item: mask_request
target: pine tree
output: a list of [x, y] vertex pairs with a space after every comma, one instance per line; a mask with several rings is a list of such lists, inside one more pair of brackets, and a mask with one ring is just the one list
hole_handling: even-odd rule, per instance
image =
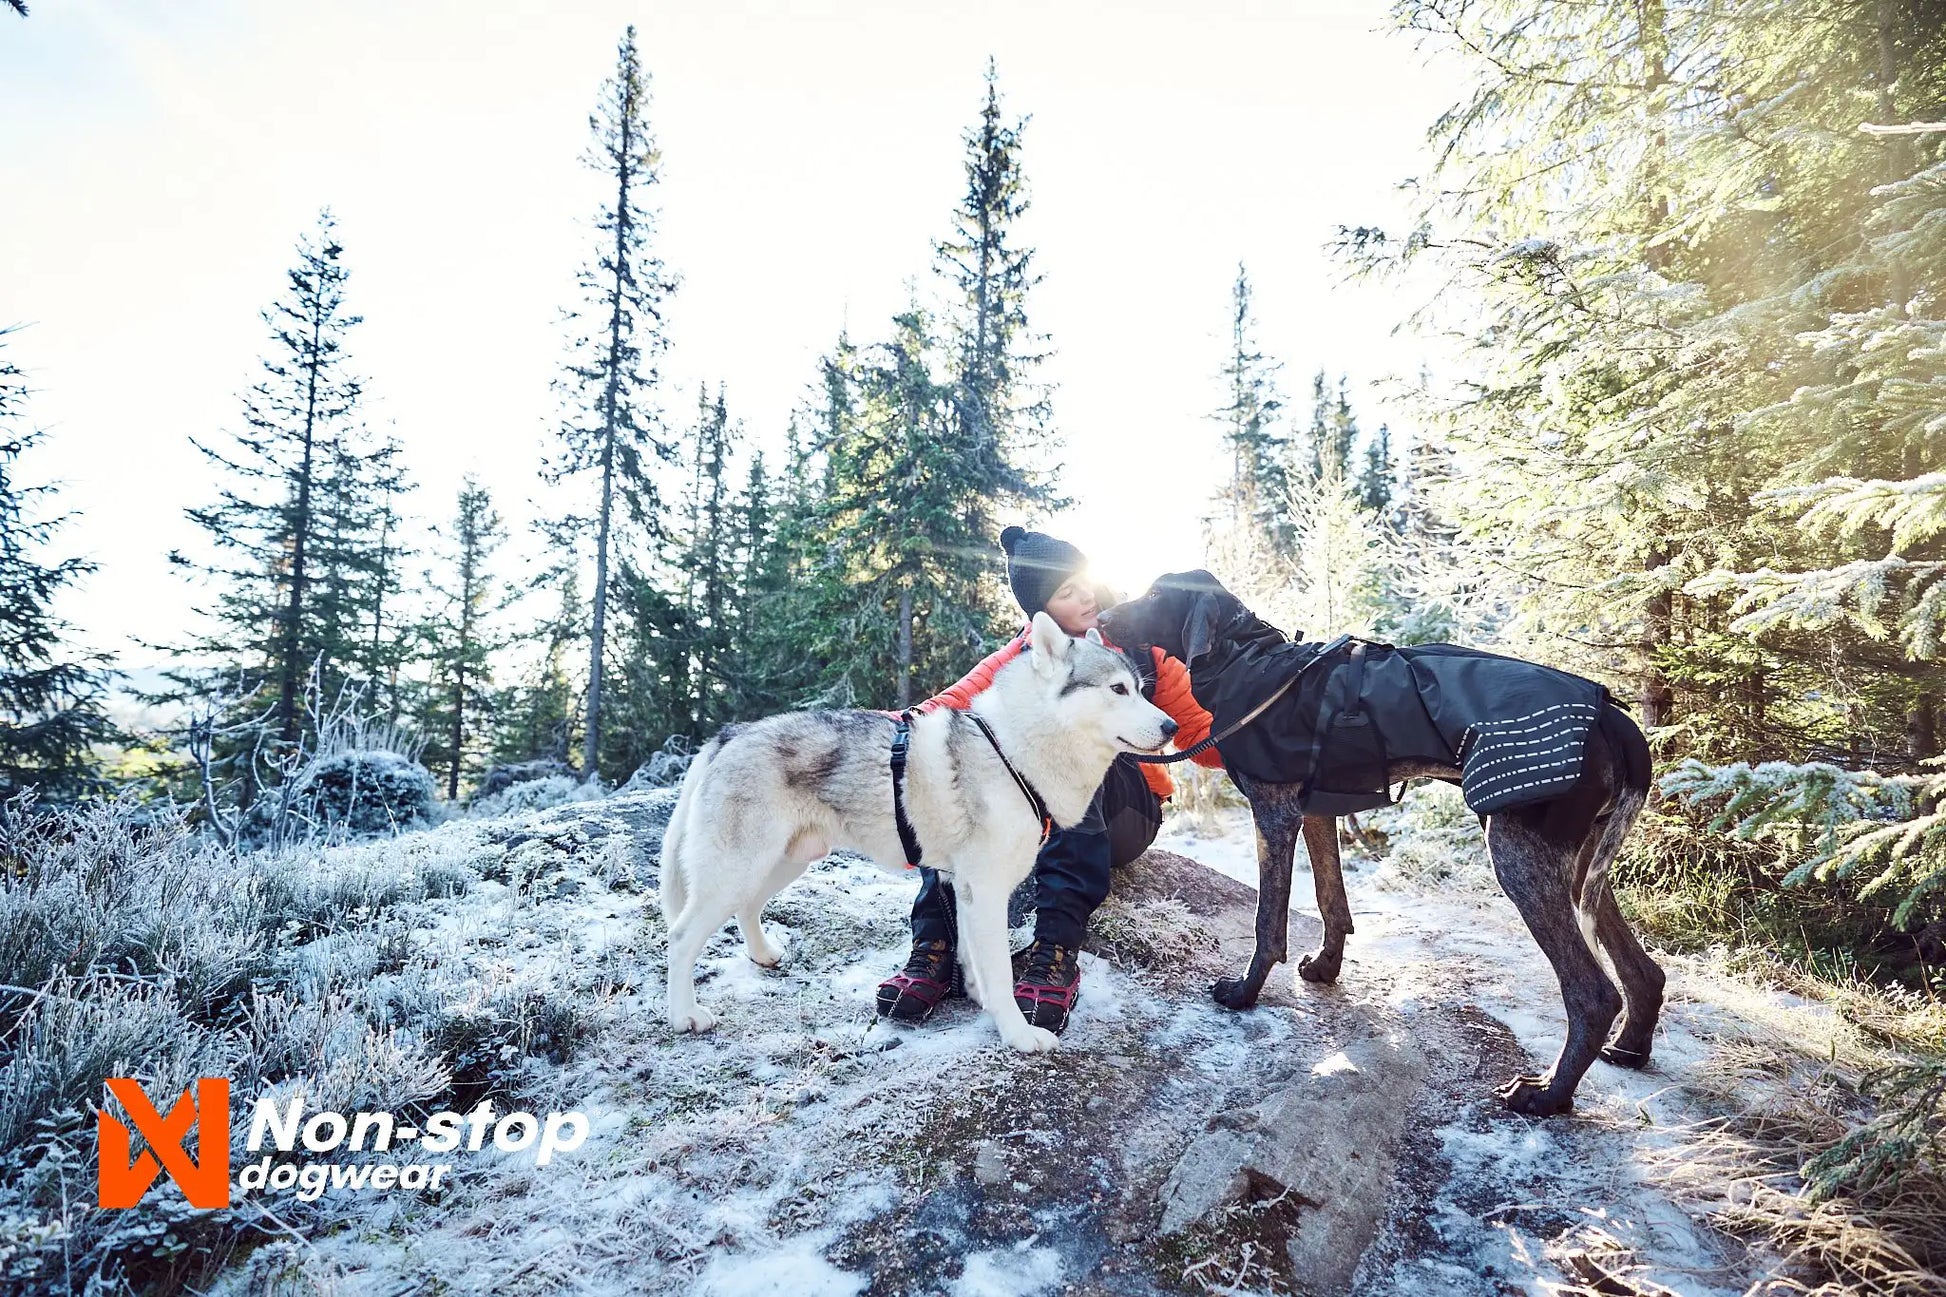
[[1376, 434], [1368, 441], [1364, 460], [1355, 478], [1354, 489], [1361, 506], [1378, 517], [1389, 518], [1392, 508], [1394, 485], [1389, 426], [1382, 423]]
[[689, 676], [694, 682], [694, 710], [685, 731], [692, 739], [714, 730], [725, 717], [723, 697], [731, 683], [724, 673], [725, 661], [735, 646], [728, 618], [736, 598], [734, 575], [734, 538], [729, 534], [730, 488], [726, 480], [729, 453], [739, 434], [730, 424], [723, 390], [720, 386], [712, 403], [705, 388], [699, 396], [698, 419], [691, 448], [692, 476], [687, 513], [690, 524], [676, 565], [686, 576], [683, 612], [688, 631]]
[[486, 489], [468, 475], [459, 494], [453, 521], [443, 534], [447, 543], [444, 574], [427, 573], [427, 585], [437, 604], [423, 630], [430, 680], [422, 727], [431, 740], [424, 756], [428, 765], [445, 768], [447, 799], [457, 800], [463, 772], [481, 756], [481, 733], [489, 726], [493, 696], [490, 658], [501, 642], [489, 623], [495, 605], [491, 558], [505, 537], [505, 530]]
[[[92, 785], [96, 764], [91, 745], [112, 739], [115, 731], [102, 711], [107, 658], [79, 652], [63, 644], [69, 628], [53, 614], [50, 604], [58, 592], [95, 569], [94, 563], [74, 557], [45, 563], [37, 554], [64, 518], [39, 516], [41, 502], [52, 494], [52, 486], [22, 484], [16, 469], [21, 456], [42, 438], [41, 431], [24, 426], [27, 385], [19, 367], [0, 358], [0, 799], [30, 787], [55, 795], [72, 795]], [[13, 330], [0, 329], [0, 340]]]
[[[220, 584], [210, 617], [215, 624], [184, 650], [207, 665], [169, 671], [175, 698], [202, 696], [218, 678], [238, 681], [236, 712], [262, 714], [262, 723], [238, 732], [237, 749], [290, 751], [306, 723], [304, 693], [314, 671], [322, 697], [332, 701], [367, 663], [371, 620], [367, 615], [381, 532], [373, 523], [402, 487], [395, 465], [396, 445], [367, 439], [356, 420], [362, 382], [346, 368], [345, 336], [360, 320], [346, 307], [347, 270], [329, 211], [302, 240], [283, 295], [263, 315], [273, 344], [244, 403], [244, 427], [224, 449], [191, 438], [218, 476], [217, 502], [186, 512], [207, 533], [216, 558], [199, 564], [177, 551], [170, 560]], [[242, 798], [247, 804], [262, 776], [252, 757], [242, 772]]]
[[969, 655], [977, 652], [1001, 630], [982, 555], [994, 542], [975, 522], [986, 482], [959, 449], [955, 385], [940, 376], [941, 360], [929, 313], [915, 303], [893, 320], [893, 338], [858, 357], [855, 372], [845, 378], [856, 390], [829, 398], [834, 438], [826, 445], [825, 489], [819, 501], [819, 537], [829, 574], [814, 631], [815, 654], [828, 665], [827, 689], [860, 705], [906, 706], [915, 700], [919, 681], [954, 679]]
[[515, 763], [544, 758], [572, 766], [578, 698], [582, 696], [572, 671], [586, 637], [587, 608], [580, 594], [579, 572], [571, 557], [544, 575], [535, 588], [559, 592], [555, 610], [509, 644], [522, 644], [537, 655], [518, 683], [503, 691], [490, 708], [493, 727], [492, 754], [495, 763]]
[[939, 323], [952, 357], [944, 371], [950, 374], [953, 441], [965, 461], [964, 476], [970, 489], [963, 503], [968, 531], [988, 538], [984, 548], [993, 553], [1000, 513], [1058, 509], [1066, 505], [1053, 486], [1052, 467], [1038, 463], [1051, 441], [1049, 396], [1032, 377], [1046, 356], [1027, 316], [1027, 295], [1041, 277], [1032, 270], [1034, 251], [1021, 243], [1017, 224], [1031, 206], [1019, 156], [1026, 119], [1008, 124], [1000, 106], [996, 67], [988, 60], [985, 98], [978, 123], [964, 135], [966, 189], [953, 215], [953, 237], [935, 244], [936, 269], [948, 288], [949, 308]]
[[1220, 422], [1232, 467], [1226, 495], [1231, 524], [1257, 530], [1274, 552], [1290, 543], [1285, 509], [1287, 438], [1275, 433], [1275, 417], [1283, 406], [1275, 387], [1275, 375], [1280, 366], [1256, 349], [1251, 287], [1245, 266], [1240, 262], [1232, 289], [1229, 353], [1222, 371], [1227, 403], [1212, 416]]
[[602, 242], [592, 263], [578, 276], [584, 303], [574, 316], [573, 356], [561, 386], [569, 395], [570, 408], [560, 427], [561, 452], [548, 469], [553, 481], [585, 475], [595, 479], [593, 515], [571, 520], [576, 529], [591, 533], [594, 570], [583, 757], [584, 777], [597, 780], [602, 760], [604, 665], [612, 578], [619, 567], [623, 523], [644, 529], [651, 548], [661, 540], [660, 504], [651, 461], [672, 456], [649, 402], [658, 377], [655, 361], [666, 345], [660, 309], [674, 282], [650, 248], [655, 225], [649, 204], [661, 160], [648, 126], [648, 78], [641, 68], [632, 24], [619, 44], [615, 74], [605, 85], [589, 125], [595, 140], [585, 161], [612, 185], [596, 223]]

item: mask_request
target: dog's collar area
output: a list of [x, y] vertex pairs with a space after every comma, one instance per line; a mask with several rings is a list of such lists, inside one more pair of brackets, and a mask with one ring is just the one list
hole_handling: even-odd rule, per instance
[[1053, 822], [1045, 802], [1029, 782], [1009, 761], [985, 719], [970, 711], [966, 714], [975, 723], [987, 740], [1002, 764], [1026, 798], [1041, 827], [1040, 845], [1044, 846], [1053, 833]]

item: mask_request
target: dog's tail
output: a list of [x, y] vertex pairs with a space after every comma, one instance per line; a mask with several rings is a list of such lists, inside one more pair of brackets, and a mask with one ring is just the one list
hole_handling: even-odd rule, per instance
[[659, 892], [661, 908], [667, 922], [673, 926], [685, 907], [688, 889], [681, 847], [689, 827], [688, 821], [702, 800], [701, 792], [711, 761], [723, 744], [719, 735], [711, 739], [692, 759], [683, 780], [662, 839]]

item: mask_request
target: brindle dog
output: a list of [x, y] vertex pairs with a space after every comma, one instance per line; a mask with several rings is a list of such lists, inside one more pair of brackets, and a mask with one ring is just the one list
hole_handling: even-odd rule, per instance
[[[1494, 873], [1556, 972], [1567, 1013], [1568, 1037], [1554, 1064], [1540, 1076], [1517, 1076], [1496, 1092], [1513, 1111], [1541, 1117], [1569, 1110], [1580, 1079], [1597, 1056], [1621, 1067], [1640, 1068], [1648, 1064], [1666, 977], [1627, 926], [1609, 886], [1608, 869], [1648, 795], [1649, 753], [1640, 729], [1617, 707], [1603, 706], [1602, 720], [1590, 729], [1582, 776], [1570, 791], [1554, 799], [1481, 817]], [[1336, 816], [1302, 814], [1297, 783], [1266, 782], [1230, 772], [1254, 813], [1259, 849], [1259, 901], [1255, 955], [1242, 978], [1220, 980], [1212, 987], [1215, 1000], [1234, 1011], [1253, 1007], [1270, 969], [1286, 958], [1294, 846], [1301, 832], [1311, 862], [1324, 933], [1320, 949], [1301, 958], [1297, 972], [1306, 981], [1329, 984], [1339, 976], [1346, 937], [1354, 930], [1341, 871]], [[1101, 627], [1122, 645], [1156, 645], [1188, 664], [1195, 685], [1199, 661], [1244, 606], [1205, 571], [1165, 575], [1144, 595], [1102, 613]], [[1459, 784], [1459, 766], [1396, 761], [1387, 766], [1388, 784], [1421, 777]], [[1591, 946], [1599, 946], [1622, 985], [1619, 993]], [[1611, 1041], [1608, 1034], [1618, 1015], [1622, 1022]], [[1275, 723], [1273, 710], [1254, 724]]]

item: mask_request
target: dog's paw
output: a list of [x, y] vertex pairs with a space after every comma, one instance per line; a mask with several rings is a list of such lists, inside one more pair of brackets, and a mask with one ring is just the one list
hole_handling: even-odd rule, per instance
[[1216, 1002], [1233, 1011], [1249, 1010], [1257, 1004], [1258, 993], [1251, 989], [1245, 980], [1225, 978], [1214, 983], [1211, 993]]
[[1647, 1049], [1641, 1050], [1629, 1049], [1617, 1043], [1612, 1043], [1600, 1048], [1599, 1057], [1612, 1065], [1633, 1070], [1645, 1069], [1650, 1064], [1650, 1053]]
[[1572, 1095], [1555, 1098], [1546, 1079], [1539, 1077], [1517, 1077], [1498, 1088], [1496, 1094], [1510, 1111], [1530, 1116], [1545, 1117], [1571, 1111], [1573, 1106]]
[[1055, 1033], [1046, 1029], [1028, 1024], [1023, 1031], [1007, 1037], [1006, 1042], [1011, 1048], [1024, 1053], [1050, 1052], [1059, 1048], [1059, 1038]]
[[672, 1013], [669, 1017], [670, 1026], [678, 1032], [705, 1032], [710, 1030], [717, 1024], [717, 1018], [713, 1013], [700, 1007], [696, 1007], [685, 1013]]
[[784, 952], [773, 948], [765, 951], [746, 950], [746, 956], [756, 965], [767, 970], [774, 970], [780, 967], [784, 958]]
[[1327, 957], [1315, 952], [1300, 957], [1297, 967], [1299, 977], [1306, 981], [1318, 984], [1332, 984], [1336, 982], [1341, 970], [1341, 957]]

